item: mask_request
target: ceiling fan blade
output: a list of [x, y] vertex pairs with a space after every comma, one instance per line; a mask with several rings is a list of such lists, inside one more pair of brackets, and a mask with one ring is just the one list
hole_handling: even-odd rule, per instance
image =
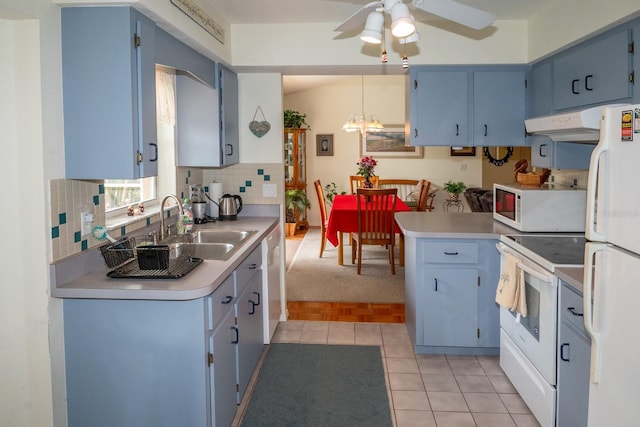
[[427, 12], [477, 30], [482, 29], [492, 24], [496, 17], [494, 14], [459, 3], [453, 0], [411, 0], [414, 6]]
[[369, 13], [373, 11], [382, 5], [384, 1], [374, 1], [367, 4], [347, 19], [334, 30], [335, 31], [343, 32], [352, 30], [356, 29], [364, 23]]

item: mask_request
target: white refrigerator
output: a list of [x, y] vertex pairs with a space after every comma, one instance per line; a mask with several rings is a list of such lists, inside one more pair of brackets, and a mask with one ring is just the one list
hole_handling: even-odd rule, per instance
[[640, 189], [640, 104], [615, 107], [603, 107], [600, 132], [600, 141], [592, 153], [588, 183], [585, 237], [589, 240], [585, 248], [584, 307], [584, 321], [586, 329], [591, 338], [591, 362], [588, 423], [589, 427], [640, 425]]

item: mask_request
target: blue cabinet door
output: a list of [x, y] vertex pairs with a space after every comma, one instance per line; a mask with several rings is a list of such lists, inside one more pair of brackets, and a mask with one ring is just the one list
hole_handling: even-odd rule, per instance
[[157, 175], [156, 113], [155, 104], [155, 67], [154, 44], [155, 24], [134, 9], [126, 7], [73, 7], [62, 9], [61, 18], [66, 177], [70, 179], [133, 179]]
[[590, 341], [586, 335], [580, 332], [566, 321], [562, 321], [558, 332], [558, 393], [557, 426], [587, 426], [589, 386], [589, 378], [591, 358], [590, 359], [591, 346]]
[[525, 146], [525, 132], [524, 128], [525, 110], [525, 71], [484, 71], [474, 73], [473, 130], [473, 146]]
[[238, 81], [237, 74], [232, 71], [221, 64], [217, 64], [218, 68], [218, 72], [220, 96], [220, 141], [222, 152], [222, 164], [226, 166], [239, 163], [239, 124], [238, 89]]
[[628, 48], [631, 38], [631, 30], [626, 30], [611, 34], [570, 51], [554, 60], [554, 106], [556, 110], [567, 109], [585, 105], [627, 101], [633, 96], [633, 85], [629, 78], [632, 68], [633, 57]]
[[469, 268], [429, 268], [424, 270], [423, 284], [424, 288], [424, 298], [423, 319], [424, 331], [423, 344], [429, 346], [476, 347], [478, 340], [478, 270]]
[[536, 64], [532, 67], [529, 103], [528, 117], [535, 117], [553, 114], [553, 65], [551, 61]]
[[235, 366], [236, 362], [236, 352], [238, 333], [238, 328], [235, 324], [235, 316], [233, 310], [230, 309], [211, 335], [209, 341], [209, 351], [213, 358], [213, 362], [209, 366], [211, 378], [211, 413], [212, 427], [226, 427], [230, 426], [235, 415], [237, 404], [237, 382]]
[[411, 87], [411, 138], [411, 145], [436, 146], [467, 146], [470, 138], [469, 125], [469, 74], [465, 71], [452, 71], [418, 71], [413, 74], [409, 83]]
[[[249, 284], [238, 297], [236, 305], [239, 340], [237, 347], [237, 380], [239, 385], [238, 394], [238, 404], [241, 401], [264, 347], [263, 330], [263, 321], [262, 278], [261, 270], [257, 270], [257, 274], [252, 277]], [[239, 283], [238, 290], [243, 287]]]

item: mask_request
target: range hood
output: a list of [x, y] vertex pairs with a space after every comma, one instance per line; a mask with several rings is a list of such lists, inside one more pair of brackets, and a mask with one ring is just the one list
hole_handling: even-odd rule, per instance
[[596, 143], [599, 139], [601, 113], [603, 106], [600, 106], [582, 110], [538, 117], [525, 120], [526, 131], [531, 134], [536, 135], [545, 135], [555, 141], [572, 142], [587, 142]]

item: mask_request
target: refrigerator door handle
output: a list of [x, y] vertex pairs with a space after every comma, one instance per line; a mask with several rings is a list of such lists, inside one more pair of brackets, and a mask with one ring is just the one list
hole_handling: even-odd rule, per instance
[[607, 244], [603, 243], [586, 243], [585, 248], [584, 273], [583, 288], [583, 318], [585, 329], [591, 340], [591, 360], [590, 381], [594, 384], [598, 384], [600, 371], [600, 355], [601, 341], [600, 334], [595, 328], [593, 322], [593, 314], [592, 310], [597, 310], [600, 302], [593, 300], [593, 309], [591, 302], [594, 295], [599, 295], [600, 290], [600, 286], [598, 282], [594, 282], [593, 271], [594, 255], [598, 252], [602, 252], [607, 250]]
[[[605, 235], [596, 229], [596, 204], [597, 180], [599, 173], [599, 163], [605, 152], [609, 151], [609, 139], [606, 137], [609, 126], [613, 126], [613, 120], [601, 120], [600, 139], [593, 151], [591, 155], [586, 194], [587, 200], [585, 232], [585, 236], [588, 240], [595, 241], [606, 241]], [[604, 197], [601, 197], [599, 209], [607, 209], [604, 205]], [[604, 108], [603, 109], [603, 116], [605, 115]]]

